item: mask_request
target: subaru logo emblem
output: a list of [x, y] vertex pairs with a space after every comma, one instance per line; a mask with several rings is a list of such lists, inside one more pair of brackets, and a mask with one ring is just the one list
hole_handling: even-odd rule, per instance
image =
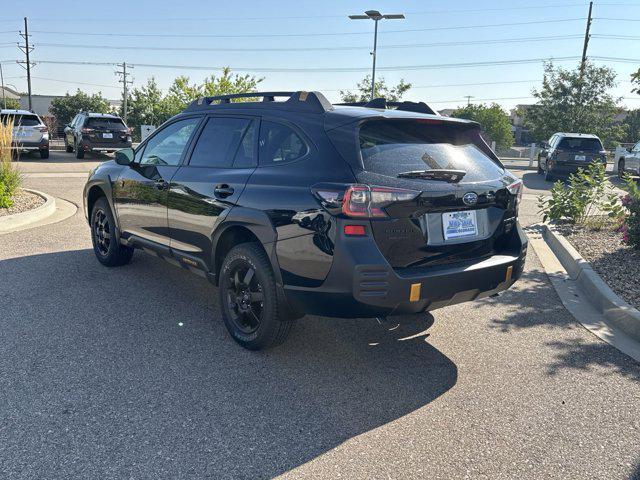
[[464, 204], [469, 206], [477, 204], [478, 200], [478, 195], [473, 192], [469, 192], [464, 195], [462, 199]]

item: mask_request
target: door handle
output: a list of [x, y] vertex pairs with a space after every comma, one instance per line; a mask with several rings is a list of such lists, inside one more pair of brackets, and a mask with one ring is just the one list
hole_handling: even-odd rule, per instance
[[163, 180], [156, 180], [154, 184], [155, 188], [159, 190], [167, 190], [169, 186], [168, 182], [167, 182]]
[[234, 189], [233, 188], [226, 184], [220, 184], [215, 186], [214, 191], [215, 196], [221, 198], [225, 198], [233, 194], [234, 193]]

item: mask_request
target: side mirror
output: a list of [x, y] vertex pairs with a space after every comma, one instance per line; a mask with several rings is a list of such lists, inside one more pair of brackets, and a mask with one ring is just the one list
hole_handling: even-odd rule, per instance
[[117, 164], [122, 165], [130, 165], [134, 162], [135, 154], [134, 150], [131, 148], [125, 148], [115, 152], [115, 160]]

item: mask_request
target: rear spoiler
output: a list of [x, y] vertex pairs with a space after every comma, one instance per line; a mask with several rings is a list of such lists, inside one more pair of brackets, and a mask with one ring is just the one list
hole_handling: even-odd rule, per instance
[[400, 111], [405, 111], [435, 115], [439, 115], [439, 113], [423, 102], [416, 102], [404, 101], [400, 102], [396, 101], [388, 101], [384, 98], [377, 98], [369, 101], [340, 103], [335, 105], [348, 106], [352, 106], [369, 108], [386, 109], [394, 108]]

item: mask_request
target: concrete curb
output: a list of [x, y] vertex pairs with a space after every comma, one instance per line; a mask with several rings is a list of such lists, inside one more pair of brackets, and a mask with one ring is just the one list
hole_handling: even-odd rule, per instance
[[21, 229], [30, 224], [38, 222], [54, 214], [56, 210], [56, 201], [54, 197], [39, 191], [23, 188], [23, 190], [39, 196], [45, 199], [45, 203], [42, 205], [31, 210], [6, 216], [0, 217], [0, 233], [9, 233], [15, 230]]
[[547, 243], [569, 275], [586, 294], [590, 302], [604, 317], [610, 323], [634, 339], [640, 341], [640, 311], [630, 305], [616, 294], [611, 289], [565, 238], [547, 224], [542, 224], [542, 234]]

